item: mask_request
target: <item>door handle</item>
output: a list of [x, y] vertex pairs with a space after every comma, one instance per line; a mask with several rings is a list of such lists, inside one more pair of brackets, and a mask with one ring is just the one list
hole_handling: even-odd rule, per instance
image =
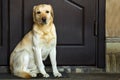
[[98, 34], [98, 23], [95, 19], [94, 24], [94, 36], [96, 36], [97, 38]]

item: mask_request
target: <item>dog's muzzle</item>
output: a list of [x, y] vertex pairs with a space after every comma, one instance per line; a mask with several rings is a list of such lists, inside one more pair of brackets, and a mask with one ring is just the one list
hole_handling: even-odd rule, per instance
[[46, 17], [42, 17], [42, 21], [45, 25], [47, 22], [47, 21]]

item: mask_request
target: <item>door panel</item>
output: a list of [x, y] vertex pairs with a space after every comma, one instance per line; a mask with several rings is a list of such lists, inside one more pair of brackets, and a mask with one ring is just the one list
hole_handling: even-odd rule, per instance
[[[87, 1], [85, 5], [84, 1], [80, 1], [80, 0], [75, 2], [70, 0], [51, 1], [47, 0], [42, 0], [38, 1], [40, 0], [33, 1], [35, 0], [30, 0], [29, 2], [26, 0], [24, 2], [24, 20], [25, 26], [24, 24], [25, 30], [25, 34], [30, 28], [31, 26], [32, 28], [32, 20], [31, 15], [32, 17], [32, 11], [33, 5], [40, 3], [40, 4], [44, 3], [48, 3], [52, 4], [52, 5], [54, 9], [55, 17], [55, 21], [54, 21], [55, 23], [58, 35], [58, 44], [63, 44], [67, 45], [65, 44], [71, 45], [69, 44], [74, 45], [80, 45], [84, 44], [84, 37], [85, 37], [84, 35], [85, 31], [84, 29], [87, 24], [88, 27], [91, 23], [87, 23], [87, 21], [91, 21], [92, 23], [92, 18], [93, 19], [95, 15], [94, 16], [95, 4], [93, 0], [92, 4], [90, 0], [88, 0], [88, 3]], [[88, 11], [91, 15], [87, 17], [87, 13]], [[78, 3], [79, 1], [83, 3], [79, 4]], [[84, 21], [85, 19], [85, 15], [86, 17], [86, 22]], [[89, 7], [93, 8], [89, 10]], [[89, 28], [92, 29], [92, 27]], [[92, 32], [88, 33], [91, 34], [91, 33]], [[94, 7], [91, 7], [92, 6]], [[92, 12], [89, 12], [90, 11]], [[90, 20], [87, 20], [88, 19]]]
[[8, 8], [7, 0], [0, 0], [0, 65], [4, 65], [8, 64], [8, 58], [9, 60], [8, 55], [9, 55], [8, 52], [8, 45], [9, 47], [8, 40], [8, 11], [7, 6]]

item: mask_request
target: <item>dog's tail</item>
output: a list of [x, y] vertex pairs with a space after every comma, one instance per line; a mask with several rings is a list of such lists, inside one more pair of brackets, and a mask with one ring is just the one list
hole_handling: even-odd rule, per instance
[[32, 76], [28, 73], [26, 72], [17, 72], [15, 73], [14, 74], [14, 75], [22, 78], [30, 79], [31, 77]]

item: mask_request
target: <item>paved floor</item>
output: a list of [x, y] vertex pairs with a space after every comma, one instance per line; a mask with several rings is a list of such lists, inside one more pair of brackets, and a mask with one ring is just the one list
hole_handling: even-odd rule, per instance
[[[40, 77], [29, 79], [32, 80], [120, 80], [120, 74], [119, 74], [115, 73], [117, 74], [109, 73], [84, 73], [76, 74], [78, 73], [72, 74], [63, 73], [63, 77], [61, 78], [54, 78], [52, 74], [50, 73], [48, 73], [52, 76], [51, 77], [46, 79], [47, 78], [43, 78], [39, 76]], [[20, 78], [16, 77], [8, 73], [2, 73], [4, 74], [0, 73], [0, 80], [5, 80], [6, 78], [6, 80], [10, 79], [12, 80], [15, 79], [13, 80], [18, 80], [22, 78]], [[24, 80], [26, 79], [23, 79], [22, 80]]]

